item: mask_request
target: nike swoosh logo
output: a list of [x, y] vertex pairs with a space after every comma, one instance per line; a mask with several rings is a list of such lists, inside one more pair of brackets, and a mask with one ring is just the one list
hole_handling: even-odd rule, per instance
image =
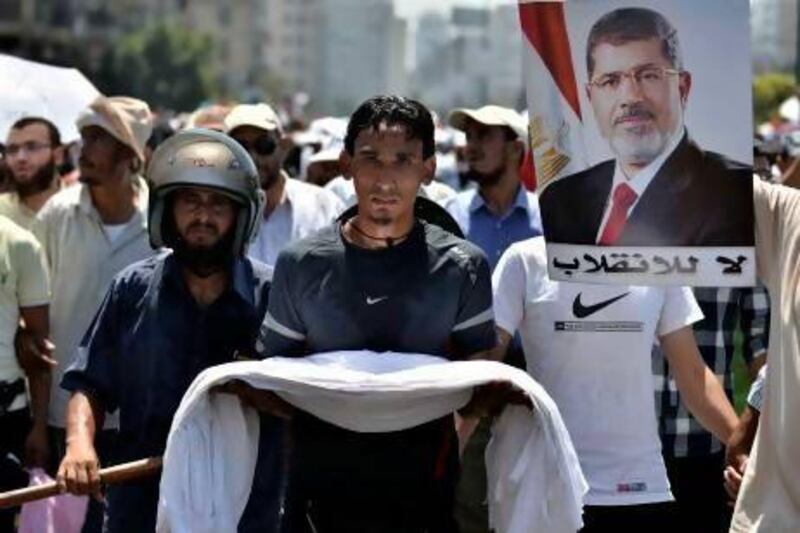
[[385, 300], [388, 299], [388, 296], [384, 296], [382, 297], [375, 298], [367, 297], [367, 300], [366, 298], [367, 305], [373, 305], [380, 302]]
[[573, 313], [576, 318], [585, 318], [590, 316], [630, 294], [627, 292], [625, 293], [607, 300], [588, 306], [583, 305], [581, 301], [581, 293], [578, 294], [573, 303]]

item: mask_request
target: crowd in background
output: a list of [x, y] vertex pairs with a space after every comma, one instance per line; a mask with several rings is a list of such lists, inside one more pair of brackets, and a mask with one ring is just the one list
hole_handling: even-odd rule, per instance
[[[13, 246], [15, 251], [0, 250], [9, 270], [1, 275], [19, 278], [14, 290], [3, 294], [0, 393], [3, 445], [2, 490], [28, 483], [19, 465], [40, 467], [55, 477], [69, 453], [65, 415], [69, 393], [60, 386], [64, 372], [80, 358], [82, 341], [115, 275], [131, 264], [154, 255], [148, 231], [148, 164], [158, 146], [180, 132], [198, 127], [223, 132], [247, 150], [254, 159], [266, 205], [248, 256], [274, 267], [282, 249], [329, 226], [358, 202], [358, 191], [342, 166], [342, 152], [347, 149], [348, 118], [324, 116], [305, 123], [263, 103], [206, 105], [190, 114], [153, 116], [145, 102], [125, 97], [100, 98], [77, 120], [82, 139], [62, 145], [58, 131], [43, 117], [30, 117], [15, 124], [4, 141], [0, 170], [0, 246]], [[719, 442], [682, 408], [662, 354], [653, 350], [653, 397], [666, 468], [685, 523], [698, 525], [702, 512], [712, 517], [691, 531], [727, 531], [730, 501], [723, 489], [722, 472], [727, 465], [728, 494], [734, 494], [754, 436], [760, 406], [759, 397], [768, 342], [769, 300], [764, 288], [749, 289], [711, 289], [694, 293], [707, 320], [694, 324], [702, 358], [724, 386], [729, 401], [733, 400], [733, 357], [736, 349], [745, 357], [747, 377], [742, 381], [756, 383], [741, 421], [729, 442]], [[512, 293], [526, 293], [524, 281], [502, 286], [503, 276], [516, 276], [513, 263], [525, 255], [520, 246], [542, 234], [527, 136], [527, 117], [514, 110], [490, 105], [477, 109], [456, 109], [446, 117], [435, 117], [435, 176], [421, 187], [420, 195], [436, 202], [455, 220], [464, 236], [482, 250], [495, 277], [495, 295], [513, 307]], [[485, 531], [488, 526], [482, 458], [490, 436], [490, 420], [459, 428], [463, 474], [456, 494], [455, 513], [462, 531]], [[753, 172], [765, 180], [792, 183], [800, 178], [800, 136], [792, 132], [755, 139]], [[531, 370], [522, 315], [507, 323], [501, 359]], [[113, 462], [117, 421], [110, 414], [104, 431], [97, 430], [97, 451], [101, 465]], [[101, 502], [91, 499], [83, 531], [99, 531], [104, 518]], [[587, 444], [575, 436], [579, 455], [597, 453], [596, 442]], [[0, 531], [13, 531], [15, 514], [4, 510]], [[627, 494], [648, 493], [647, 487], [626, 487]], [[734, 331], [742, 331], [744, 342], [734, 342]], [[647, 339], [648, 355], [654, 339]]]

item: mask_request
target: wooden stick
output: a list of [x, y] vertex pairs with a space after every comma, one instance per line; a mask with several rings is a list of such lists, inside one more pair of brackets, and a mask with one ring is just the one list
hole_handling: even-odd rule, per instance
[[[162, 463], [162, 457], [152, 457], [101, 469], [99, 472], [101, 483], [109, 485], [156, 475], [161, 469]], [[41, 485], [0, 493], [0, 509], [19, 506], [25, 503], [50, 497], [61, 493], [56, 482], [52, 482]]]

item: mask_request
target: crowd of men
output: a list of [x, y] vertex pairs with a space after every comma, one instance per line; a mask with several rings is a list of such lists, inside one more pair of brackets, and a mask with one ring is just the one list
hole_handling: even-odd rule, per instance
[[[727, 531], [743, 475], [745, 489], [736, 509], [755, 525], [760, 513], [796, 518], [799, 502], [774, 487], [792, 473], [777, 470], [785, 436], [791, 431], [797, 376], [789, 372], [769, 380], [764, 363], [770, 345], [771, 373], [793, 368], [784, 360], [797, 352], [794, 307], [799, 191], [755, 180], [756, 244], [763, 287], [698, 289], [595, 285], [550, 281], [538, 205], [525, 165], [530, 164], [526, 119], [515, 110], [496, 106], [455, 109], [440, 123], [422, 103], [399, 96], [375, 96], [359, 106], [348, 120], [326, 119], [300, 132], [265, 102], [199, 110], [179, 131], [154, 130], [155, 118], [146, 102], [121, 96], [97, 98], [77, 119], [81, 148], [74, 164], [49, 117], [26, 117], [13, 124], [5, 140], [2, 161], [9, 191], [0, 195], [0, 266], [2, 337], [0, 341], [0, 488], [5, 491], [28, 484], [27, 468], [42, 467], [69, 493], [92, 495], [82, 531], [153, 531], [159, 490], [157, 477], [102, 487], [99, 467], [163, 454], [174, 413], [193, 379], [207, 367], [238, 360], [350, 350], [424, 353], [450, 360], [489, 358], [525, 368], [557, 402], [588, 483], [582, 531]], [[489, 532], [484, 456], [494, 418], [506, 404], [530, 404], [519, 392], [500, 383], [480, 387], [459, 413], [408, 430], [366, 435], [336, 427], [297, 409], [271, 393], [234, 381], [216, 392], [235, 395], [261, 412], [258, 464], [239, 531]], [[741, 419], [733, 409], [733, 363], [737, 333], [752, 390]], [[638, 325], [621, 334], [580, 326], [587, 319]], [[762, 418], [757, 466], [747, 465], [763, 404], [777, 414]], [[0, 513], [0, 532], [16, 530], [17, 508]], [[791, 186], [800, 172], [789, 164], [777, 174]], [[769, 342], [770, 307], [767, 287], [773, 297], [772, 346]], [[573, 323], [568, 335], [557, 324]]]

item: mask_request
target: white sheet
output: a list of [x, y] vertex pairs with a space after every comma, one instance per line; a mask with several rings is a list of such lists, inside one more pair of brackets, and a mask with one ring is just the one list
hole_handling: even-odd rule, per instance
[[243, 407], [236, 396], [208, 392], [211, 387], [238, 378], [258, 388], [272, 390], [297, 407], [338, 426], [359, 432], [380, 432], [402, 430], [445, 416], [468, 402], [473, 387], [494, 380], [509, 381], [529, 394], [535, 407], [535, 414], [525, 407], [508, 406], [493, 426], [493, 436], [486, 453], [490, 523], [500, 533], [573, 533], [581, 527], [583, 498], [588, 489], [572, 444], [554, 402], [528, 374], [503, 364], [486, 361], [448, 362], [440, 358], [417, 354], [377, 353], [363, 351], [321, 354], [301, 359], [273, 358], [264, 361], [233, 363], [211, 368], [199, 375], [185, 395], [173, 421], [164, 458], [157, 526], [158, 533], [204, 533], [235, 532], [248, 498], [256, 460], [258, 433], [258, 416], [252, 409]]

